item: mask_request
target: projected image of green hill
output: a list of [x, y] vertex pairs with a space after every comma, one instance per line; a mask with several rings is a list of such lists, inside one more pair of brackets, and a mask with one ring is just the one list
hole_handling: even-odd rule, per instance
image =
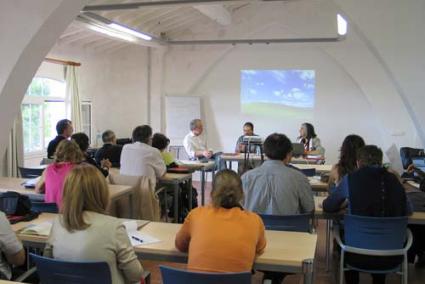
[[243, 103], [241, 106], [242, 113], [250, 115], [254, 115], [268, 117], [278, 118], [282, 119], [295, 118], [307, 120], [313, 118], [313, 113], [312, 109], [308, 108], [303, 108], [286, 106], [277, 104], [269, 103]]

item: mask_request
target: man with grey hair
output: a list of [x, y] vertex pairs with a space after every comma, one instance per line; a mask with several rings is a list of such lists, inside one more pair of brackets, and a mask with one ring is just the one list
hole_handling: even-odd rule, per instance
[[102, 136], [102, 140], [104, 144], [103, 146], [96, 151], [95, 156], [95, 160], [99, 165], [101, 160], [107, 159], [112, 163], [112, 167], [120, 167], [120, 158], [122, 150], [122, 146], [116, 144], [116, 136], [114, 132], [110, 130], [107, 130], [103, 132]]
[[185, 137], [183, 141], [183, 145], [190, 159], [205, 158], [209, 159], [213, 156], [213, 152], [210, 150], [208, 150], [206, 142], [201, 134], [202, 134], [203, 130], [203, 122], [199, 119], [193, 119], [190, 123], [190, 131]]

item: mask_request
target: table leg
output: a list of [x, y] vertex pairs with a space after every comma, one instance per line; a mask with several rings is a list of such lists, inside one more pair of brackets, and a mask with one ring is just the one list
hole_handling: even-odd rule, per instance
[[173, 183], [174, 193], [174, 223], [179, 223], [180, 218], [179, 213], [179, 202], [180, 198], [179, 191], [179, 184], [175, 183], [174, 185]]
[[128, 197], [129, 201], [129, 218], [131, 219], [135, 218], [133, 216], [133, 193], [130, 193]]
[[314, 274], [314, 264], [313, 259], [306, 259], [308, 260], [304, 260], [302, 264], [302, 268], [304, 276], [304, 284], [313, 284], [314, 280], [313, 278]]
[[330, 268], [330, 257], [331, 253], [330, 249], [331, 239], [331, 228], [332, 220], [330, 219], [326, 219], [326, 238], [325, 243], [326, 241], [325, 248], [326, 252], [325, 250], [326, 268], [326, 272], [329, 272]]
[[192, 210], [192, 202], [193, 198], [192, 189], [192, 179], [190, 179], [192, 178], [188, 179], [186, 183], [187, 183], [186, 187], [188, 188], [186, 189], [190, 191], [188, 193], [189, 197], [189, 211]]
[[203, 168], [201, 171], [201, 205], [204, 206], [205, 204], [205, 171]]

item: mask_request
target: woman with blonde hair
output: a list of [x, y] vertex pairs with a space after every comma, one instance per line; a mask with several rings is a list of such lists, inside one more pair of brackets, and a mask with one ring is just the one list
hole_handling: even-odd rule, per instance
[[63, 183], [67, 174], [78, 164], [84, 160], [84, 156], [79, 147], [75, 142], [67, 140], [62, 140], [57, 147], [54, 156], [54, 163], [50, 164], [44, 171], [37, 184], [35, 190], [38, 193], [45, 193], [44, 201], [48, 203], [56, 203], [59, 209], [61, 208], [62, 202], [62, 191]]
[[84, 261], [107, 262], [110, 268], [112, 283], [129, 283], [140, 282], [143, 273], [143, 269], [133, 249], [122, 221], [114, 217], [105, 215], [109, 199], [109, 192], [105, 178], [93, 165], [81, 164], [72, 169], [65, 181], [64, 185], [62, 215], [55, 220], [44, 252], [45, 256], [61, 260], [82, 262]]
[[176, 236], [175, 242], [176, 248], [183, 252], [188, 252], [188, 270], [195, 270], [217, 272], [240, 272], [251, 271], [255, 257], [263, 252], [266, 245], [264, 224], [259, 216], [255, 213], [246, 211], [242, 208], [241, 204], [243, 197], [242, 183], [240, 177], [234, 172], [230, 170], [223, 170], [218, 173], [215, 178], [211, 194], [212, 202], [211, 206], [199, 207], [192, 210], [186, 218], [184, 223]]

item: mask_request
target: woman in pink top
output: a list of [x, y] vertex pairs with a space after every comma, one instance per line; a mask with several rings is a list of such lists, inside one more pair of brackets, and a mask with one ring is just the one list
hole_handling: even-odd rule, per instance
[[75, 142], [67, 140], [62, 140], [59, 144], [55, 152], [55, 162], [49, 165], [44, 171], [39, 181], [36, 186], [35, 191], [38, 193], [45, 193], [44, 201], [47, 203], [56, 203], [59, 209], [62, 205], [62, 199], [63, 185], [65, 178], [75, 165], [80, 163], [85, 159], [79, 147]]

